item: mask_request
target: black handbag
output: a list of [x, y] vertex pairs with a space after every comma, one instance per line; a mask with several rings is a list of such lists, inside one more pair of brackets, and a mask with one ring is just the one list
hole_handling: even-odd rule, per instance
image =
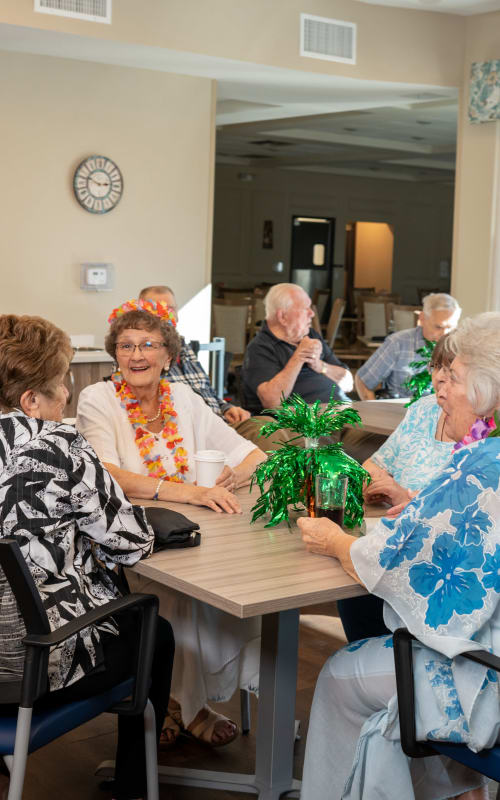
[[151, 506], [143, 508], [147, 520], [154, 532], [155, 536], [154, 552], [165, 549], [176, 548], [194, 547], [200, 545], [201, 535], [199, 531], [199, 525], [191, 521], [182, 514], [163, 507], [154, 507]]

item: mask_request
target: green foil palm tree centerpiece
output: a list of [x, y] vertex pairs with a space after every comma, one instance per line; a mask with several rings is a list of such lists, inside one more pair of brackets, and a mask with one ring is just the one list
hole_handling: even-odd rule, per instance
[[297, 434], [296, 439], [305, 439], [305, 447], [294, 443], [293, 439], [268, 454], [268, 459], [257, 466], [250, 485], [258, 484], [261, 494], [252, 509], [253, 513], [252, 522], [267, 514], [271, 515], [266, 527], [274, 526], [284, 520], [288, 522], [289, 506], [295, 507], [301, 503], [314, 517], [314, 485], [316, 474], [345, 474], [348, 478], [348, 485], [344, 521], [345, 526], [351, 528], [361, 524], [363, 517], [363, 484], [370, 481], [370, 476], [355, 459], [344, 452], [341, 442], [320, 445], [319, 437], [330, 436], [347, 425], [362, 425], [358, 412], [333, 399], [333, 392], [329, 402], [324, 408], [319, 400], [310, 406], [299, 395], [293, 394], [287, 399], [283, 399], [280, 408], [261, 412], [273, 413], [275, 420], [261, 427], [261, 435], [267, 438], [279, 430], [286, 429]]

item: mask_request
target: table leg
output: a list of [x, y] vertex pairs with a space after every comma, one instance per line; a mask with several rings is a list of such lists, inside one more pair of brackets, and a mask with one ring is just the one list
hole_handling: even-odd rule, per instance
[[[262, 616], [262, 631], [255, 775], [159, 766], [158, 770], [160, 783], [168, 783], [183, 786], [190, 786], [258, 795], [259, 800], [278, 800], [282, 795], [299, 797], [300, 781], [293, 779], [293, 752], [295, 733], [295, 706], [298, 648], [299, 610], [287, 610]], [[111, 777], [114, 772], [114, 762], [107, 761], [100, 764], [96, 773], [103, 777]]]
[[255, 784], [259, 789], [259, 800], [278, 800], [282, 794], [291, 790], [299, 792], [301, 782], [293, 780], [293, 750], [295, 734], [295, 703], [297, 676], [299, 610], [288, 610], [277, 613], [265, 615], [262, 619], [262, 633], [257, 741], [256, 746], [256, 765]]

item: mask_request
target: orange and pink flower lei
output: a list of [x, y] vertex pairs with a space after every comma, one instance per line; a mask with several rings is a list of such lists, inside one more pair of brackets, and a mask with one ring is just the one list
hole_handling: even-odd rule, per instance
[[171, 450], [176, 468], [176, 472], [172, 475], [168, 475], [164, 467], [160, 456], [149, 456], [156, 442], [154, 434], [146, 429], [147, 420], [140, 406], [131, 389], [118, 371], [111, 376], [116, 393], [122, 407], [127, 413], [128, 419], [135, 432], [135, 441], [150, 477], [159, 478], [176, 482], [183, 482], [188, 469], [188, 455], [186, 449], [180, 446], [183, 440], [178, 431], [178, 426], [174, 419], [177, 415], [171, 399], [170, 386], [166, 379], [162, 378], [159, 383], [159, 401], [162, 420], [166, 420], [160, 436], [166, 440], [166, 447]]
[[142, 300], [132, 299], [120, 305], [112, 311], [108, 318], [109, 325], [117, 318], [132, 311], [142, 311], [147, 312], [159, 317], [163, 320], [175, 327], [176, 323], [175, 314], [165, 301]]

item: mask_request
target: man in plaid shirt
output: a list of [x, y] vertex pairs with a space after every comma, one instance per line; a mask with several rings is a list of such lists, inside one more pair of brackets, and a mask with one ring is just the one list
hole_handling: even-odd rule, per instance
[[[177, 362], [172, 364], [168, 373], [168, 380], [172, 383], [180, 381], [186, 383], [194, 392], [198, 394], [211, 409], [225, 420], [239, 434], [252, 442], [263, 450], [274, 450], [284, 441], [289, 440], [286, 431], [278, 432], [269, 438], [259, 437], [260, 430], [265, 423], [272, 421], [271, 417], [261, 415], [252, 417], [249, 411], [218, 398], [207, 375], [190, 345], [181, 337], [182, 344], [180, 354]], [[147, 287], [141, 290], [139, 299], [146, 300], [163, 301], [171, 308], [177, 318], [178, 309], [176, 299], [172, 289], [164, 285]]]
[[381, 384], [385, 394], [395, 398], [408, 396], [408, 391], [403, 384], [413, 375], [409, 364], [418, 359], [417, 350], [425, 345], [425, 340], [436, 341], [456, 327], [461, 313], [460, 307], [455, 299], [448, 294], [442, 293], [433, 293], [426, 296], [423, 301], [423, 309], [419, 315], [417, 327], [397, 332], [389, 336], [358, 371], [355, 377], [355, 386], [361, 400], [375, 400], [375, 389]]

